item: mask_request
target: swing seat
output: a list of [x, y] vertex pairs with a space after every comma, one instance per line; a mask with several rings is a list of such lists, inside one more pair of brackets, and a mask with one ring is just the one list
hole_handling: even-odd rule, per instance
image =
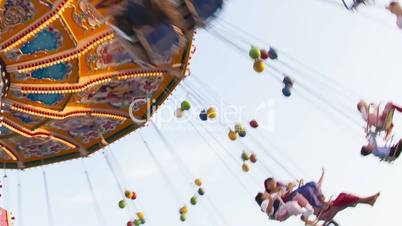
[[181, 16], [182, 20], [179, 24], [173, 24], [182, 29], [185, 34], [193, 30], [198, 27], [205, 27], [211, 19], [213, 19], [218, 11], [222, 8], [223, 4], [223, 0], [173, 0], [176, 10]]
[[387, 163], [392, 163], [397, 159], [395, 157], [391, 156], [383, 159], [380, 160]]
[[153, 52], [149, 54], [155, 57], [157, 61], [166, 61], [176, 52], [179, 47], [181, 40], [180, 36], [174, 29], [171, 25], [167, 24], [159, 24], [153, 27], [147, 26], [139, 30], [145, 39], [142, 41], [147, 42], [142, 44], [145, 46], [149, 46], [149, 50], [147, 47], [146, 50]]
[[291, 88], [292, 87], [293, 87], [294, 82], [289, 76], [285, 76], [283, 80], [284, 85]]
[[321, 225], [326, 226], [339, 226], [339, 225], [332, 217], [328, 219], [322, 219], [321, 216], [321, 212], [318, 217], [318, 218], [315, 223], [318, 224], [320, 221], [325, 222]]
[[169, 24], [162, 23], [152, 26], [144, 26], [137, 29], [133, 29], [129, 33], [116, 29], [116, 32], [119, 36], [121, 42], [128, 51], [135, 63], [142, 65], [145, 67], [149, 67], [153, 65], [161, 65], [168, 64], [174, 54], [184, 42], [182, 36]]
[[114, 16], [114, 22], [113, 20], [114, 25], [118, 27], [122, 30], [127, 33], [131, 31], [133, 26], [137, 28], [143, 26], [150, 25], [150, 26], [168, 21], [168, 19], [161, 11], [154, 8], [148, 3], [144, 3], [147, 1], [137, 2], [129, 0], [127, 4], [120, 6], [125, 8]]
[[[153, 8], [147, 0], [143, 0], [141, 4], [134, 1], [129, 1], [125, 6], [124, 10], [115, 15], [111, 26], [119, 38], [123, 45], [128, 51], [131, 57], [136, 63], [146, 67], [151, 67], [157, 65], [162, 65], [170, 63], [172, 55], [179, 49], [184, 42], [185, 38], [181, 31], [172, 25], [168, 16], [160, 9]], [[172, 10], [177, 10], [174, 6]]]
[[332, 220], [330, 221], [328, 221], [323, 224], [325, 226], [339, 226], [339, 225], [336, 221]]
[[[395, 109], [391, 109], [393, 110], [390, 110], [384, 120], [384, 121], [383, 125], [379, 125], [369, 126], [368, 122], [367, 124], [366, 131], [367, 134], [372, 133], [376, 136], [380, 133], [382, 132], [386, 132], [386, 133], [392, 129], [393, 125], [393, 119], [395, 111]], [[379, 110], [377, 110], [377, 118], [381, 117], [380, 116]], [[370, 112], [370, 109], [369, 110]]]
[[274, 48], [270, 47], [269, 52], [268, 50], [269, 58], [273, 60], [277, 60], [279, 56], [278, 53]]
[[187, 1], [190, 2], [192, 4], [196, 12], [198, 17], [205, 21], [211, 17], [213, 17], [218, 10], [222, 8], [223, 4], [223, 0], [190, 0], [192, 1]]
[[399, 152], [400, 149], [399, 148], [400, 143], [398, 143], [396, 149], [392, 155], [386, 158], [381, 159], [381, 161], [383, 161], [389, 163], [393, 163], [399, 156], [398, 152]]
[[282, 92], [283, 96], [288, 97], [290, 97], [292, 93], [291, 92], [290, 88], [287, 86], [285, 86], [282, 90]]
[[392, 128], [393, 124], [393, 118], [395, 110], [396, 109], [392, 109], [388, 114], [386, 117], [385, 122], [384, 120], [384, 125], [383, 130], [387, 131]]
[[363, 4], [364, 5], [365, 5], [370, 1], [368, 0], [353, 0], [353, 2], [348, 1], [346, 0], [342, 0], [343, 4], [347, 10], [348, 9], [350, 11], [356, 10], [359, 6]]
[[189, 12], [193, 18], [193, 22], [195, 22], [195, 26], [204, 26], [207, 22], [209, 20], [215, 16], [217, 12], [218, 11], [222, 8], [223, 4], [223, 0], [182, 0], [189, 11]]
[[395, 154], [392, 156], [391, 156], [384, 158], [381, 159], [381, 162], [392, 163], [397, 159], [395, 155]]

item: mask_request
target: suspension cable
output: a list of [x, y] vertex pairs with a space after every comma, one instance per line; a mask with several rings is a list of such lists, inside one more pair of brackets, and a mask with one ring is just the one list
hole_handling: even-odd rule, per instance
[[157, 159], [156, 155], [151, 148], [148, 143], [145, 139], [141, 132], [141, 131], [138, 130], [137, 134], [138, 133], [140, 138], [147, 150], [160, 173], [167, 186], [170, 190], [176, 200], [178, 205], [180, 206], [182, 203], [182, 199], [180, 195], [176, 190], [174, 184], [174, 182], [170, 180], [169, 176], [167, 174], [164, 170], [163, 166], [160, 164], [158, 159]]
[[6, 209], [10, 208], [9, 207], [9, 191], [8, 187], [9, 185], [8, 180], [7, 169], [5, 168], [5, 164], [4, 162], [4, 166], [3, 183], [3, 193], [4, 191], [3, 198], [3, 203], [5, 204], [3, 204]]
[[18, 201], [18, 224], [19, 226], [23, 226], [23, 214], [22, 197], [22, 193], [21, 176], [21, 171], [18, 171], [17, 176], [17, 183]]
[[86, 180], [88, 186], [92, 199], [92, 201], [94, 205], [94, 209], [96, 216], [98, 224], [101, 225], [105, 226], [105, 220], [102, 213], [100, 206], [100, 205], [96, 196], [95, 190], [88, 171], [85, 163], [83, 159], [81, 159], [82, 167], [83, 167]]
[[[203, 138], [203, 139], [207, 144], [213, 150], [216, 155], [224, 164], [230, 172], [233, 175], [237, 178], [236, 174], [232, 172], [231, 172], [230, 168], [225, 161], [218, 153], [218, 152], [208, 141], [201, 133], [194, 124], [191, 120], [189, 122], [194, 129], [197, 133], [197, 134]], [[205, 127], [203, 127], [208, 133], [210, 137], [212, 137], [222, 148], [223, 146], [222, 150], [224, 150], [228, 156], [232, 158], [236, 164], [238, 163], [237, 158], [232, 156], [231, 152], [214, 137], [212, 133]], [[177, 101], [178, 99], [174, 94], [171, 94]], [[239, 181], [242, 185], [242, 182], [239, 178], [238, 183]], [[243, 186], [247, 189], [244, 189], [248, 192], [247, 188], [246, 187], [248, 186]], [[166, 93], [168, 92], [165, 88], [164, 92]], [[254, 181], [252, 181], [257, 184], [259, 183]]]
[[[239, 163], [239, 159], [234, 156], [233, 155], [222, 142], [219, 141], [203, 124], [200, 124], [203, 129], [209, 136], [210, 137], [221, 147], [221, 149], [225, 151], [226, 155], [230, 157], [233, 161], [235, 163], [238, 165]], [[254, 177], [251, 177], [252, 181], [258, 186], [258, 182], [256, 182]], [[247, 190], [250, 195], [252, 195], [250, 191], [248, 190], [246, 186], [245, 185], [245, 190]]]
[[[111, 164], [115, 163], [116, 168], [115, 172], [117, 175], [120, 171], [120, 179], [121, 177], [123, 182], [124, 187], [128, 188], [129, 187], [127, 183], [128, 181], [127, 177], [121, 166], [121, 165], [119, 161], [116, 157], [114, 153], [109, 146], [108, 149], [109, 150], [108, 155], [109, 153], [111, 160], [110, 158]], [[138, 206], [134, 201], [133, 204], [134, 208], [137, 212], [138, 211], [140, 210]]]
[[[306, 65], [292, 57], [288, 54], [280, 50], [281, 55], [285, 55], [285, 57], [289, 58], [299, 64], [310, 70], [312, 74], [307, 73], [303, 73], [299, 70], [298, 70], [293, 66], [279, 59], [278, 58], [277, 63], [282, 65], [294, 72], [298, 75], [303, 74], [303, 77], [309, 77], [315, 80], [320, 83], [320, 87], [325, 86], [328, 88], [333, 88], [335, 92], [334, 92], [336, 96], [345, 96], [346, 100], [350, 100], [354, 96], [359, 97], [359, 95], [341, 85], [335, 80], [319, 72], [307, 65]], [[229, 22], [223, 21], [227, 25], [232, 27], [232, 31], [235, 30], [239, 30], [243, 33], [246, 33], [246, 35], [266, 44], [261, 40], [257, 38], [240, 28], [234, 25]], [[217, 30], [214, 30], [214, 35], [217, 35], [219, 39], [229, 43], [230, 45], [234, 46], [238, 49], [242, 49], [238, 45], [228, 39], [220, 34]], [[241, 40], [241, 41], [249, 43], [248, 41], [242, 38], [237, 38]], [[323, 78], [330, 80], [324, 83], [321, 78]], [[304, 83], [304, 88], [307, 89], [308, 85], [307, 87]], [[279, 71], [280, 74], [285, 74], [281, 71]], [[338, 99], [342, 102], [344, 100]], [[317, 76], [313, 75], [317, 73]], [[266, 64], [271, 67], [273, 66]]]
[[50, 226], [54, 226], [54, 217], [52, 208], [50, 198], [48, 183], [47, 179], [47, 175], [45, 170], [43, 166], [42, 169], [42, 171], [44, 187], [45, 194], [46, 204], [48, 215], [48, 225]]
[[[258, 145], [263, 152], [265, 154], [280, 167], [290, 176], [294, 179], [297, 179], [297, 177], [288, 169], [282, 163], [267, 151], [266, 152], [266, 148], [264, 146], [257, 142]], [[192, 90], [192, 94], [194, 94], [198, 96], [198, 98], [203, 98], [198, 92], [198, 91], [190, 87], [187, 89], [191, 89]], [[268, 168], [270, 167], [265, 166], [264, 168], [269, 172], [273, 172]], [[221, 123], [220, 122], [221, 126], [225, 127], [227, 125], [224, 125]], [[244, 146], [242, 147], [245, 147], [244, 143], [240, 143]]]
[[219, 153], [216, 149], [201, 132], [195, 125], [193, 122], [189, 121], [190, 125], [193, 127], [196, 132], [204, 141], [210, 148], [214, 153], [217, 158], [223, 163], [223, 165], [234, 179], [238, 182], [246, 193], [250, 195], [251, 193], [247, 187], [240, 178], [230, 167], [228, 163]]
[[[360, 123], [355, 120], [342, 110], [335, 106], [333, 106], [326, 101], [322, 96], [315, 91], [312, 90], [307, 87], [306, 86], [303, 82], [299, 82], [298, 84], [301, 89], [307, 90], [310, 95], [321, 102], [321, 103], [326, 105], [334, 111], [343, 116], [350, 122], [356, 125], [360, 128]], [[211, 32], [209, 33], [214, 34], [225, 43], [230, 45], [234, 47], [240, 53], [244, 53], [246, 51], [243, 49], [232, 41], [228, 39], [224, 36], [220, 34], [217, 32]], [[282, 80], [277, 75], [282, 75], [282, 77], [284, 73], [282, 71], [270, 64], [264, 63], [267, 65], [274, 71], [277, 72], [277, 73], [275, 77], [274, 77], [278, 82], [282, 83]], [[244, 54], [241, 55], [244, 56]]]
[[[295, 179], [297, 178], [294, 174], [287, 169], [280, 161], [266, 151], [263, 152], [268, 155], [271, 160], [272, 160], [279, 166], [288, 174]], [[200, 99], [204, 98], [198, 93], [198, 91], [190, 87], [188, 89], [191, 89], [193, 96], [193, 97], [197, 97], [196, 96]], [[267, 150], [260, 144], [259, 143], [259, 147], [263, 149], [261, 150]], [[224, 127], [226, 125], [220, 124]], [[187, 89], [187, 88], [183, 85], [183, 87]]]
[[179, 161], [179, 166], [182, 168], [181, 172], [183, 172], [183, 176], [188, 180], [191, 181], [195, 179], [194, 175], [191, 173], [191, 169], [187, 166], [186, 165], [182, 159], [176, 152], [170, 143], [165, 136], [160, 130], [154, 122], [150, 122], [151, 125], [157, 133], [159, 137], [160, 137], [162, 141], [166, 146], [166, 150], [168, 150], [171, 155], [178, 161]]
[[[208, 84], [204, 83], [201, 79], [198, 78], [198, 76], [192, 76], [192, 78], [193, 78], [204, 87], [205, 87], [209, 88], [209, 92], [220, 97], [221, 98], [216, 92], [215, 90], [211, 88]], [[303, 169], [289, 156], [285, 156], [287, 160], [287, 161], [291, 162], [293, 166], [297, 168], [297, 171], [302, 172], [303, 172]], [[270, 139], [269, 144], [274, 146], [275, 149], [281, 149], [278, 145], [274, 145], [276, 144], [271, 140]], [[198, 92], [199, 90], [201, 96], [208, 97], [207, 93], [205, 92], [201, 92], [204, 90], [198, 89]], [[264, 166], [268, 172], [269, 173], [273, 174], [272, 170], [269, 169], [269, 166], [268, 168]], [[264, 139], [269, 139], [269, 137], [268, 136], [264, 136]], [[282, 154], [286, 152], [282, 151], [281, 151]], [[254, 137], [252, 137], [255, 139], [258, 139]], [[210, 99], [210, 100], [214, 101], [211, 99]], [[261, 141], [258, 142], [261, 143]], [[302, 174], [305, 175], [305, 173]], [[224, 101], [223, 98], [222, 100]], [[195, 89], [194, 87], [193, 89]], [[265, 146], [264, 144], [263, 146]]]

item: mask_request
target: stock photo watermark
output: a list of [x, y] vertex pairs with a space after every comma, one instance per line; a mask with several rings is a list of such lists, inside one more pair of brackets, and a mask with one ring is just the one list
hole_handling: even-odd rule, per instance
[[[247, 105], [229, 105], [220, 100], [218, 105], [204, 106], [206, 107], [193, 106], [188, 110], [180, 110], [181, 102], [177, 101], [173, 101], [168, 104], [165, 104], [157, 109], [157, 105], [155, 104], [155, 100], [148, 98], [142, 98], [133, 100], [129, 107], [129, 116], [134, 123], [138, 125], [145, 125], [150, 121], [159, 127], [163, 127], [163, 126], [173, 122], [176, 124], [175, 129], [179, 129], [183, 126], [190, 122], [200, 121], [200, 116], [201, 112], [206, 112], [208, 109], [213, 108], [217, 114], [216, 118], [212, 119], [206, 119], [209, 121], [214, 122], [219, 125], [231, 126], [237, 123], [247, 123], [252, 120], [256, 120], [264, 123], [260, 123], [259, 127], [269, 132], [274, 132], [275, 128], [275, 100], [271, 99], [258, 104], [251, 113]], [[146, 107], [145, 117], [138, 117], [134, 114], [145, 105]]]

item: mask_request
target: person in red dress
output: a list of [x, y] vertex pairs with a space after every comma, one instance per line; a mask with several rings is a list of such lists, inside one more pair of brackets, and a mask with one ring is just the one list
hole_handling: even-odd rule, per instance
[[[324, 178], [325, 171], [323, 170], [320, 178], [318, 182], [310, 182], [305, 185], [301, 185], [296, 189], [294, 189], [296, 183], [282, 183], [278, 182], [273, 178], [269, 178], [264, 181], [265, 189], [267, 193], [275, 192], [279, 192], [283, 194], [282, 198], [284, 202], [292, 201], [294, 198], [298, 197], [299, 200], [301, 195], [308, 201], [310, 205], [314, 207], [314, 211], [317, 216], [319, 220], [327, 222], [331, 221], [338, 213], [350, 207], [355, 207], [360, 204], [364, 204], [374, 206], [377, 200], [380, 195], [380, 193], [375, 194], [367, 197], [361, 197], [348, 193], [340, 193], [334, 200], [327, 202], [324, 195], [321, 191], [321, 186], [323, 182]], [[315, 202], [310, 201], [315, 199]]]

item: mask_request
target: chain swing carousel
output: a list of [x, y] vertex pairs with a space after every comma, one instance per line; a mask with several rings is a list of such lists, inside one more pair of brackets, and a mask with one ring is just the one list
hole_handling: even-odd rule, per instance
[[[222, 5], [224, 0], [173, 0], [169, 1], [145, 0], [0, 0], [0, 61], [1, 71], [0, 160], [4, 169], [25, 169], [87, 156], [141, 127], [144, 123], [135, 123], [132, 118], [147, 120], [148, 109], [156, 110], [188, 74], [188, 64], [194, 49], [192, 43], [194, 29], [206, 25]], [[134, 207], [137, 215], [127, 221], [127, 226], [145, 224], [145, 216], [131, 200], [136, 200], [137, 194], [129, 189], [120, 181], [118, 172], [112, 164], [117, 162], [110, 150], [105, 157], [123, 198], [118, 204], [120, 208], [128, 210], [131, 217], [135, 214], [130, 207]], [[190, 205], [196, 205], [199, 197], [205, 195], [204, 185], [200, 179], [191, 173], [159, 129], [153, 126], [161, 139], [182, 170], [183, 177], [194, 182], [190, 186], [194, 193], [188, 205], [180, 206], [180, 221], [186, 221]], [[241, 164], [244, 172], [250, 172], [249, 162], [255, 164], [257, 160], [256, 154], [247, 152], [248, 148], [239, 140], [243, 150], [239, 159], [206, 130], [207, 135], [214, 139], [236, 164]], [[254, 47], [249, 53], [254, 62], [254, 70], [262, 74], [268, 58], [275, 61], [279, 56], [275, 49], [263, 50]], [[285, 87], [281, 90], [285, 97], [290, 97], [294, 80], [277, 70]], [[243, 125], [237, 123], [228, 135], [231, 140], [245, 137], [247, 133]], [[200, 121], [216, 118], [217, 110], [210, 106], [200, 112]], [[49, 225], [54, 225], [47, 185], [46, 174], [43, 170]], [[6, 209], [0, 209], [0, 226], [10, 226], [11, 215]], [[97, 211], [98, 218], [102, 218], [96, 200], [89, 174], [85, 168], [85, 174]], [[191, 93], [203, 107], [212, 104], [191, 88]], [[190, 102], [184, 100], [177, 112], [178, 117], [191, 108]], [[227, 167], [232, 176], [249, 192], [239, 176]], [[209, 199], [205, 197], [210, 204], [226, 225], [225, 218]], [[162, 167], [156, 162], [168, 184], [172, 184]], [[210, 147], [214, 148], [192, 123], [194, 129]], [[152, 149], [139, 132], [146, 149], [152, 154]], [[252, 120], [249, 127], [258, 128], [258, 121]], [[179, 205], [182, 201], [181, 194], [175, 194]], [[269, 172], [270, 168], [263, 164], [263, 170]], [[224, 41], [237, 45], [227, 38], [223, 37]], [[288, 172], [277, 160], [279, 167]], [[147, 104], [152, 100], [150, 109]]]
[[[1, 116], [0, 158], [5, 168], [22, 169], [77, 158], [91, 154], [103, 147], [101, 140], [111, 143], [141, 126], [133, 123], [129, 116], [129, 104], [136, 100], [132, 110], [135, 118], [143, 118], [146, 111], [146, 98], [153, 99], [156, 106], [160, 105], [168, 95], [164, 91], [168, 89], [170, 93], [184, 77], [191, 52], [192, 40], [192, 32], [184, 36], [177, 27], [166, 22], [159, 26], [139, 26], [138, 42], [134, 43], [117, 33], [122, 31], [120, 24], [112, 25], [113, 19], [105, 20], [103, 15], [108, 13], [108, 1], [63, 0], [64, 1], [6, 0], [2, 6], [2, 17], [0, 30], [1, 64], [2, 75]], [[141, 59], [133, 59], [132, 55], [140, 52]], [[131, 32], [132, 37], [138, 33]]]

